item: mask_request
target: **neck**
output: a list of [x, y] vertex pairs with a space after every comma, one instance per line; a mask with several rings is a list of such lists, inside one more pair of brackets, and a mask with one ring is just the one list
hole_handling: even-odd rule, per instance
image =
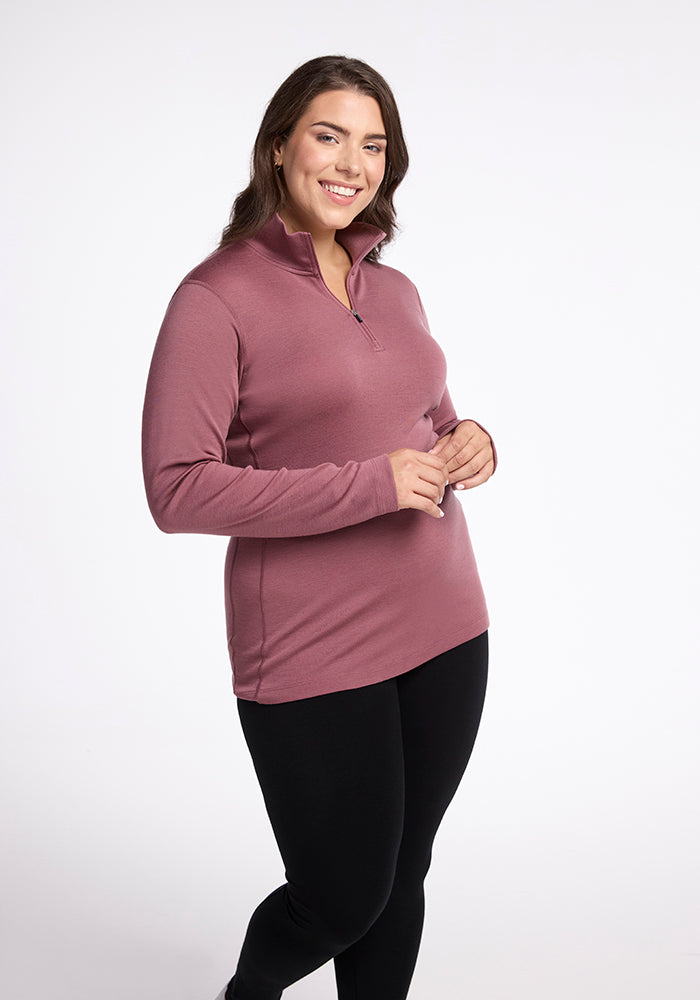
[[314, 230], [298, 224], [292, 216], [283, 209], [278, 212], [289, 234], [297, 232], [309, 232], [312, 238], [317, 259], [321, 267], [334, 264], [341, 255], [346, 258], [346, 251], [336, 241], [337, 230]]

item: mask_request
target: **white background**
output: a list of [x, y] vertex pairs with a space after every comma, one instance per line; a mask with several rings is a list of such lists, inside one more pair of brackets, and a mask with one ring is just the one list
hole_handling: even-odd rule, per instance
[[[463, 497], [492, 615], [492, 679], [482, 731], [467, 777], [438, 837], [428, 888], [428, 919], [411, 999], [687, 1000], [700, 990], [698, 703], [698, 440], [700, 16], [695, 0], [465, 0], [430, 6], [357, 0], [349, 4], [261, 4], [13, 0], [3, 14], [4, 121], [3, 380], [2, 804], [2, 994], [13, 1000], [209, 1000], [232, 973], [249, 912], [282, 874], [236, 717], [223, 630], [223, 539], [160, 535], [148, 515], [140, 473], [140, 409], [152, 346], [167, 302], [180, 278], [214, 247], [235, 193], [246, 184], [249, 152], [265, 103], [286, 74], [307, 58], [336, 51], [366, 59], [390, 80], [402, 111], [413, 166], [398, 198], [403, 234], [386, 259], [415, 279], [449, 363], [451, 389], [461, 414], [481, 419], [498, 441], [501, 466], [493, 481]], [[334, 991], [330, 965], [287, 992], [300, 1000], [329, 1000]]]

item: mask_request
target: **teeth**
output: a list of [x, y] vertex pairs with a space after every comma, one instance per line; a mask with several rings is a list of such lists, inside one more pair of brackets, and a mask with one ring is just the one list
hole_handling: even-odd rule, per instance
[[321, 185], [327, 190], [333, 193], [339, 194], [345, 196], [351, 197], [355, 194], [357, 189], [344, 187], [338, 185], [325, 184]]

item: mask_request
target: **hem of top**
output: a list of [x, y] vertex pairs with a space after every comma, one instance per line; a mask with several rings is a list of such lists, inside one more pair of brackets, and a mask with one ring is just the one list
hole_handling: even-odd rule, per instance
[[451, 649], [480, 635], [488, 629], [490, 624], [488, 614], [485, 613], [465, 626], [418, 650], [409, 661], [404, 660], [401, 665], [386, 665], [368, 673], [365, 679], [360, 683], [340, 687], [311, 684], [306, 684], [292, 689], [288, 687], [269, 690], [263, 685], [264, 690], [255, 692], [258, 697], [247, 695], [236, 690], [235, 675], [233, 688], [235, 696], [241, 700], [252, 701], [262, 704], [280, 704], [347, 690], [354, 690], [387, 680], [407, 673], [431, 659]]

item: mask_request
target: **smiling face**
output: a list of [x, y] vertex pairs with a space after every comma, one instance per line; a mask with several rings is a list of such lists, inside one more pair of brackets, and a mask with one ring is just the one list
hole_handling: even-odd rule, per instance
[[286, 141], [277, 141], [274, 146], [275, 162], [282, 165], [285, 188], [285, 201], [279, 213], [289, 232], [306, 231], [319, 240], [345, 227], [370, 204], [383, 178], [385, 167], [387, 142], [380, 107], [375, 98], [349, 90], [335, 90], [320, 94], [311, 103]]

